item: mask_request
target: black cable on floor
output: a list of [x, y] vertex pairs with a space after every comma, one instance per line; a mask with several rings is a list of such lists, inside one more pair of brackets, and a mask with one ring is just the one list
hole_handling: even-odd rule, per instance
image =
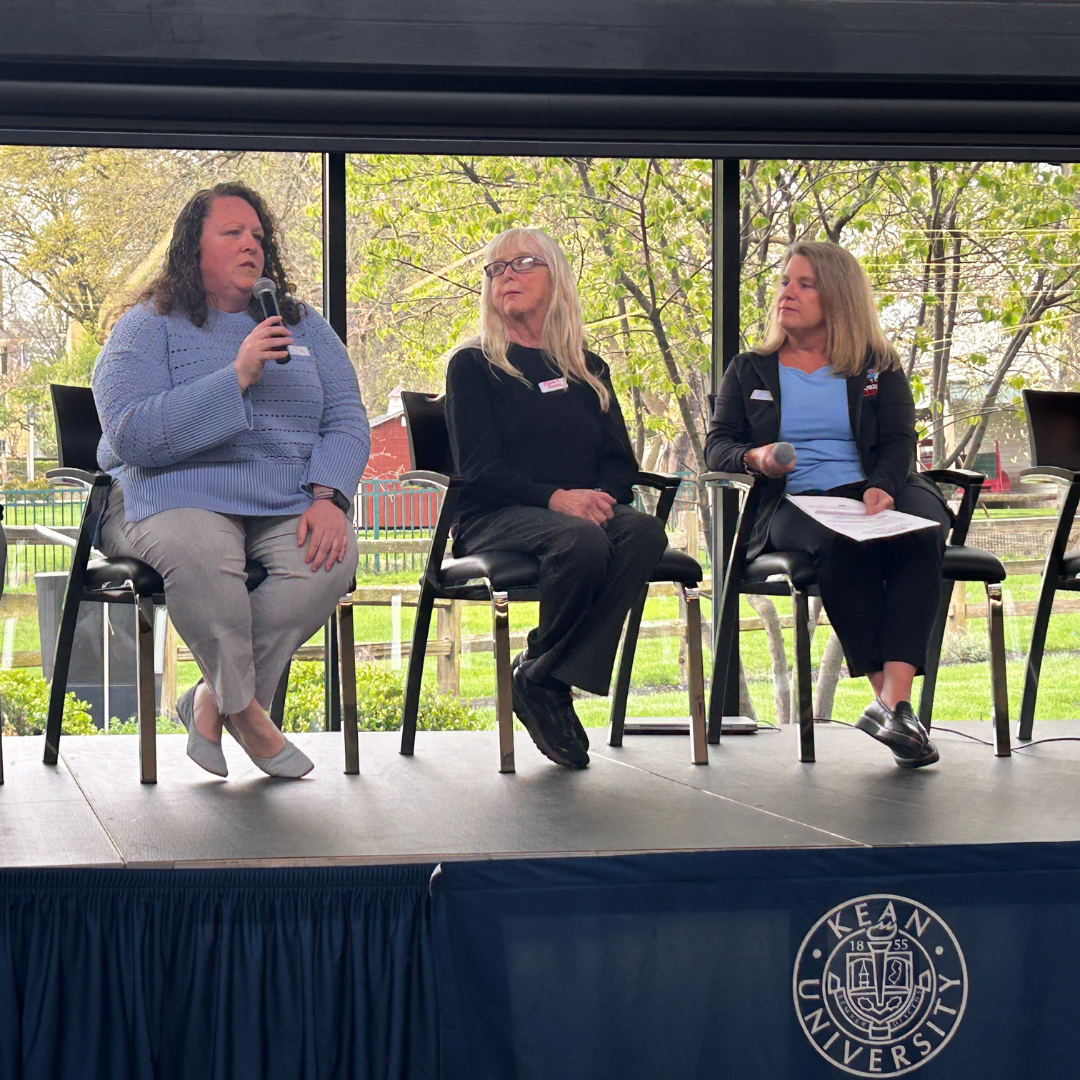
[[1073, 736], [1071, 737], [1053, 737], [1030, 741], [1031, 742], [1020, 742], [1014, 749], [1020, 750], [1046, 743], [1060, 742], [1064, 741], [1069, 742], [1080, 742], [1080, 737]]
[[934, 726], [932, 730], [931, 734], [935, 732], [945, 732], [964, 737], [987, 746], [995, 747], [995, 743], [989, 741], [962, 731], [939, 726]]

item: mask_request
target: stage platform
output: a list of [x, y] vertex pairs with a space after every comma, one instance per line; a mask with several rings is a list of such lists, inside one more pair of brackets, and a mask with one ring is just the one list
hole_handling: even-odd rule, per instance
[[[793, 728], [725, 738], [706, 767], [691, 765], [688, 736], [630, 736], [615, 750], [593, 729], [592, 766], [578, 773], [553, 766], [519, 733], [516, 774], [499, 774], [495, 732], [418, 733], [415, 757], [401, 757], [395, 733], [361, 733], [359, 776], [344, 776], [340, 734], [297, 736], [317, 767], [303, 782], [266, 779], [227, 738], [230, 779], [213, 779], [186, 759], [183, 736], [160, 736], [157, 785], [139, 784], [135, 736], [64, 737], [57, 767], [41, 765], [42, 739], [4, 739], [6, 781], [0, 794], [0, 1078], [15, 1080], [328, 1080], [835, 1080], [918, 1074], [924, 1080], [1073, 1080], [1080, 1055], [1080, 980], [1080, 742], [1045, 742], [995, 758], [988, 723], [935, 731], [941, 763], [915, 772], [897, 769], [885, 748], [845, 724], [818, 725], [816, 764], [799, 764]], [[1041, 722], [1037, 738], [1080, 737], [1080, 722]]]
[[[158, 784], [138, 783], [136, 736], [63, 737], [58, 767], [41, 765], [42, 738], [4, 739], [7, 784], [0, 787], [0, 867], [234, 867], [387, 864], [486, 858], [627, 854], [670, 851], [1080, 841], [1080, 743], [1058, 742], [1017, 749], [1011, 758], [995, 758], [991, 747], [945, 731], [935, 732], [942, 761], [919, 771], [898, 770], [886, 749], [846, 724], [818, 724], [816, 763], [798, 763], [794, 728], [727, 737], [711, 751], [707, 767], [689, 764], [688, 736], [627, 736], [622, 749], [606, 746], [606, 729], [592, 729], [592, 767], [579, 773], [552, 765], [520, 731], [516, 743], [517, 774], [499, 774], [496, 732], [419, 732], [414, 757], [401, 757], [396, 733], [360, 733], [360, 776], [343, 775], [341, 735], [320, 733], [293, 737], [317, 764], [312, 774], [298, 783], [264, 777], [226, 735], [229, 779], [212, 778], [186, 758], [184, 736], [158, 737]], [[1080, 736], [1080, 722], [1042, 722], [1035, 737]], [[988, 723], [945, 725], [989, 741], [993, 737]]]

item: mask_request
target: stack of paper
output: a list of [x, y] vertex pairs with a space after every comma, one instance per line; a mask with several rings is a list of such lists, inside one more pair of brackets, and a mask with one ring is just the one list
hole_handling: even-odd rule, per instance
[[938, 527], [936, 521], [888, 509], [869, 516], [862, 501], [842, 497], [801, 495], [790, 495], [786, 497], [813, 519], [833, 531], [857, 541], [863, 541], [897, 536], [924, 529]]

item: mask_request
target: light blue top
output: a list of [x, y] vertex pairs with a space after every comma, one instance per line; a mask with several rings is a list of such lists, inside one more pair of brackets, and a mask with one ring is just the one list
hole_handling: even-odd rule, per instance
[[267, 363], [259, 381], [242, 393], [233, 364], [242, 341], [257, 325], [247, 312], [226, 313], [210, 309], [205, 327], [197, 328], [179, 311], [163, 317], [148, 305], [140, 305], [122, 315], [98, 358], [93, 375], [93, 389], [104, 432], [98, 451], [99, 465], [120, 481], [128, 522], [170, 509], [197, 508], [238, 516], [299, 515], [312, 504], [307, 488], [312, 482], [334, 488], [353, 498], [368, 457], [371, 436], [354, 369], [340, 340], [326, 322], [310, 309], [290, 331], [300, 351], [287, 364]]
[[787, 477], [786, 491], [793, 494], [814, 490], [825, 490], [864, 480], [856, 444], [851, 431], [847, 398], [846, 380], [834, 376], [830, 364], [809, 373], [780, 364], [781, 407], [780, 440], [792, 443], [796, 452], [796, 467]]

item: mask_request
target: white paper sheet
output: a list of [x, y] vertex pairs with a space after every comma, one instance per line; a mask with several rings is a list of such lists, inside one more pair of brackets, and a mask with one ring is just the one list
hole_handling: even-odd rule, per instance
[[809, 516], [833, 531], [859, 542], [896, 536], [938, 526], [936, 521], [892, 510], [882, 511], [874, 515], [868, 515], [863, 503], [857, 500], [832, 496], [788, 495], [788, 499]]

